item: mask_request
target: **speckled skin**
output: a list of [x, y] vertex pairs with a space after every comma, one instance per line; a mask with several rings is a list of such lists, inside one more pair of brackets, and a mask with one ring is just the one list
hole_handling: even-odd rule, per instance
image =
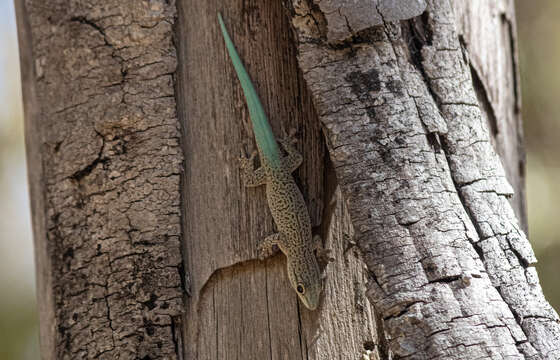
[[288, 155], [281, 159], [281, 166], [275, 166], [259, 151], [261, 168], [253, 170], [253, 155], [249, 158], [241, 158], [242, 177], [245, 185], [251, 187], [265, 184], [268, 203], [279, 232], [269, 236], [259, 244], [260, 257], [264, 258], [274, 253], [273, 246], [276, 245], [286, 255], [288, 276], [291, 284], [305, 306], [313, 311], [318, 305], [322, 288], [322, 278], [314, 251], [316, 244], [312, 236], [310, 217], [304, 199], [291, 174], [302, 163], [302, 157], [292, 145], [292, 141], [286, 140], [280, 142]]
[[283, 157], [270, 127], [263, 107], [252, 82], [227, 31], [226, 27], [220, 14], [217, 15], [227, 49], [241, 84], [248, 107], [262, 167], [255, 171], [253, 161], [256, 154], [252, 154], [250, 158], [240, 157], [242, 179], [246, 186], [252, 187], [266, 184], [266, 191], [269, 207], [280, 232], [270, 235], [259, 244], [259, 255], [261, 259], [271, 255], [274, 251], [275, 244], [286, 255], [288, 275], [291, 285], [305, 306], [312, 310], [316, 309], [319, 303], [322, 286], [322, 280], [318, 264], [314, 252], [314, 245], [321, 242], [312, 239], [310, 219], [304, 199], [291, 174], [296, 169], [302, 164], [302, 158], [293, 145], [294, 140], [279, 141], [288, 155]]

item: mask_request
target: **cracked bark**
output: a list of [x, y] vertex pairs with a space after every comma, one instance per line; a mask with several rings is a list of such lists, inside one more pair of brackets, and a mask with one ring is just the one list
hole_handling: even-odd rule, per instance
[[513, 1], [471, 2], [430, 0], [423, 16], [400, 22], [385, 20], [382, 25], [370, 27], [341, 39], [331, 37], [331, 17], [309, 1], [296, 1], [291, 6], [292, 23], [297, 34], [298, 60], [326, 135], [329, 150], [356, 233], [355, 237], [372, 279], [368, 285], [369, 298], [381, 316], [389, 353], [396, 358], [521, 358], [542, 359], [557, 358], [560, 351], [560, 327], [558, 316], [543, 297], [534, 266], [536, 260], [524, 233], [523, 162], [516, 63]]
[[182, 155], [174, 94], [175, 48], [171, 41], [176, 10], [174, 2], [94, 1], [54, 1], [17, 0], [16, 4], [21, 57], [28, 161], [37, 267], [41, 352], [43, 359], [135, 359], [178, 358], [183, 307], [181, 276], [182, 262], [180, 247], [181, 234], [179, 189]]
[[[96, 2], [16, 0], [21, 56], [29, 172], [37, 262], [42, 354], [44, 358], [310, 359], [555, 358], [559, 345], [559, 318], [543, 297], [534, 266], [536, 260], [525, 236], [524, 172], [513, 1], [370, 1], [300, 0], [290, 3], [238, 0], [222, 3], [207, 1]], [[300, 305], [286, 278], [285, 259], [280, 255], [263, 262], [256, 260], [256, 244], [274, 230], [262, 188], [244, 189], [240, 183], [236, 158], [241, 148], [249, 153], [255, 146], [242, 93], [223, 45], [215, 17], [220, 10], [258, 89], [276, 135], [296, 127], [305, 162], [295, 174], [310, 208], [312, 221], [337, 260], [329, 265], [320, 310], [311, 313]]]

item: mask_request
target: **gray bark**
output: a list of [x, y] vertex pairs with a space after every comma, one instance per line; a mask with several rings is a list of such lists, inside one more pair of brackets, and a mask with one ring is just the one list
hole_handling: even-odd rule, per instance
[[[519, 103], [515, 96], [487, 93], [486, 83], [497, 75], [481, 76], [475, 71], [488, 70], [486, 58], [480, 57], [472, 66], [469, 54], [482, 46], [467, 47], [479, 29], [470, 31], [466, 25], [483, 23], [470, 19], [462, 22], [463, 28], [457, 26], [456, 17], [476, 16], [483, 9], [505, 24], [498, 29], [492, 17], [487, 21], [497, 32], [487, 31], [482, 37], [503, 36], [510, 41], [502, 46], [511, 58], [499, 60], [510, 66], [497, 72], [506, 76], [509, 91], [516, 94], [515, 56], [511, 47], [513, 3], [507, 2], [476, 7], [465, 3], [431, 0], [423, 16], [404, 22], [384, 22], [383, 26], [370, 28], [334, 44], [328, 36], [330, 24], [322, 12], [305, 1], [293, 2], [292, 21], [298, 36], [298, 60], [325, 131], [330, 153], [355, 230], [356, 239], [369, 271], [368, 296], [383, 319], [383, 329], [388, 342], [388, 351], [398, 358], [557, 358], [560, 345], [560, 327], [556, 313], [543, 297], [534, 265], [536, 259], [508, 200], [513, 192], [492, 142], [488, 124], [500, 120], [494, 131], [508, 129], [502, 137], [520, 134], [518, 118]], [[515, 149], [516, 137], [503, 143], [496, 141], [503, 150]], [[518, 175], [518, 161], [508, 167], [510, 174]], [[504, 156], [504, 160], [521, 159], [522, 154]]]
[[[372, 1], [298, 0], [284, 6], [278, 1], [236, 0], [221, 4], [204, 1], [101, 2], [16, 0], [21, 58], [29, 174], [37, 266], [42, 355], [46, 359], [84, 358], [129, 359], [301, 359], [556, 358], [559, 346], [559, 318], [542, 295], [534, 265], [536, 261], [525, 236], [524, 171], [513, 1]], [[295, 174], [308, 204], [312, 220], [336, 260], [326, 266], [325, 290], [319, 310], [310, 312], [300, 305], [287, 280], [283, 255], [262, 262], [256, 259], [256, 244], [274, 230], [262, 188], [248, 189], [241, 186], [236, 159], [241, 149], [249, 153], [255, 146], [243, 96], [225, 50], [217, 24], [216, 11], [221, 11], [240, 53], [256, 85], [276, 135], [295, 127], [305, 161]]]

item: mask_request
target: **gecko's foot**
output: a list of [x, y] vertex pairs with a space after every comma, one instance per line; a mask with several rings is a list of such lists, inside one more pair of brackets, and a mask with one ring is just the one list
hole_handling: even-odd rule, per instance
[[254, 159], [257, 155], [257, 151], [255, 149], [248, 158], [245, 154], [244, 151], [241, 151], [241, 154], [238, 160], [242, 169], [253, 169], [254, 167]]
[[281, 233], [275, 233], [268, 236], [262, 241], [258, 244], [257, 248], [258, 252], [258, 256], [261, 261], [275, 254], [279, 250], [278, 246], [277, 246], [281, 238]]
[[241, 153], [239, 158], [238, 159], [239, 163], [239, 167], [241, 171], [241, 176], [244, 184], [248, 184], [250, 179], [250, 175], [254, 172], [254, 159], [257, 153], [256, 151], [253, 151], [249, 157], [246, 156], [243, 150], [241, 150]]
[[329, 264], [327, 263], [332, 262], [335, 260], [331, 255], [331, 250], [324, 247], [320, 236], [316, 234], [313, 238], [313, 243], [317, 260], [320, 264], [322, 268], [324, 268]]
[[257, 151], [253, 151], [249, 157], [245, 157], [243, 150], [239, 160], [240, 175], [242, 183], [245, 187], [254, 187], [266, 184], [266, 174], [263, 168], [255, 169], [254, 159], [258, 155]]
[[283, 138], [278, 140], [285, 149], [288, 149], [294, 147], [297, 142], [297, 140], [296, 135], [297, 131], [295, 128], [291, 128], [287, 134], [284, 129], [283, 134]]
[[286, 134], [285, 130], [284, 133], [285, 137], [290, 138], [295, 138], [296, 132], [297, 134], [297, 129], [292, 127], [293, 128], [290, 128], [287, 134]]
[[259, 244], [258, 247], [258, 259], [261, 260], [261, 261], [271, 257], [276, 254], [279, 250], [279, 249], [276, 245], [270, 246], [264, 246], [263, 244]]
[[321, 263], [326, 265], [327, 264], [334, 261], [335, 260], [331, 255], [332, 251], [329, 249], [322, 248], [318, 248], [317, 250], [316, 248], [316, 254], [317, 260]]

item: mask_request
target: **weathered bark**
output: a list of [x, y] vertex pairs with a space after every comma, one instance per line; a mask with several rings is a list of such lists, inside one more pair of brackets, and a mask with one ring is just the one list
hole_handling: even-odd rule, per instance
[[[513, 193], [492, 143], [488, 125], [508, 141], [496, 141], [502, 150], [515, 149], [519, 127], [515, 66], [513, 50], [513, 3], [508, 1], [491, 4], [480, 2], [454, 2], [455, 10], [447, 0], [431, 0], [423, 16], [402, 22], [390, 22], [352, 34], [342, 42], [328, 37], [331, 24], [319, 9], [304, 1], [293, 2], [292, 21], [298, 35], [298, 59], [326, 134], [329, 150], [355, 230], [356, 240], [369, 270], [368, 296], [381, 316], [389, 350], [395, 357], [428, 358], [555, 358], [560, 350], [560, 326], [557, 315], [543, 297], [534, 266], [536, 259], [507, 199]], [[480, 29], [469, 31], [468, 24], [488, 24], [490, 28], [494, 21], [494, 32], [485, 29], [484, 36], [492, 37], [507, 58], [487, 61], [482, 52], [471, 67], [469, 52], [488, 47], [469, 46]], [[483, 75], [489, 64], [506, 65], [497, 73], [503, 75], [512, 95], [504, 96], [486, 83], [497, 75]], [[487, 11], [488, 22], [470, 19], [462, 22], [465, 35], [458, 32], [456, 17], [480, 16], [479, 10]], [[514, 179], [518, 174], [522, 153], [503, 157], [515, 163], [507, 168]]]
[[[559, 345], [559, 318], [543, 297], [534, 268], [535, 258], [525, 237], [524, 170], [512, 1], [369, 1], [301, 0], [283, 4], [279, 1], [237, 0], [221, 3], [202, 1], [101, 2], [16, 0], [24, 93], [27, 144], [38, 277], [42, 354], [45, 359], [81, 358], [258, 359], [497, 358], [555, 358]], [[288, 284], [282, 254], [264, 262], [256, 260], [256, 243], [274, 230], [262, 188], [246, 189], [241, 185], [236, 161], [241, 149], [250, 152], [255, 146], [243, 96], [224, 47], [215, 16], [220, 10], [255, 83], [276, 134], [295, 127], [305, 161], [295, 175], [305, 195], [313, 221], [336, 260], [328, 265], [322, 304], [317, 312], [306, 311]]]
[[171, 40], [175, 13], [175, 3], [123, 1], [22, 1], [16, 1], [21, 54], [27, 146], [36, 250], [42, 356], [46, 359], [97, 358], [103, 359], [172, 358], [178, 351], [176, 326], [183, 308], [181, 281], [180, 173], [182, 157], [172, 77], [176, 68], [175, 50]]

